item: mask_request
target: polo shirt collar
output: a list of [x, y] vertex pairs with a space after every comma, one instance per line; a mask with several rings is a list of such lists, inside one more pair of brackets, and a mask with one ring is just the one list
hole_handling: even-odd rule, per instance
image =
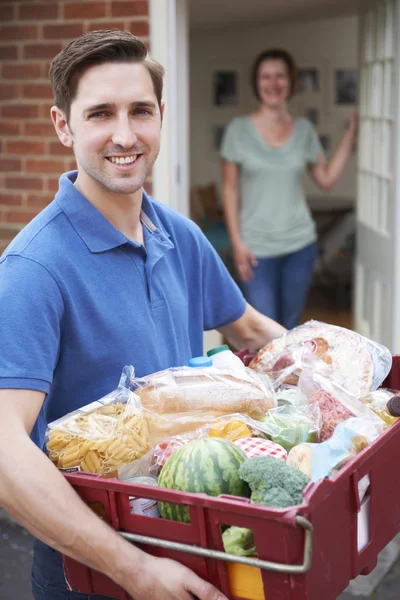
[[[73, 184], [77, 176], [77, 171], [72, 171], [63, 174], [59, 180], [59, 189], [54, 199], [59, 205], [78, 234], [92, 253], [104, 252], [125, 244], [141, 247], [139, 244], [130, 240], [110, 223], [99, 210], [82, 195]], [[164, 251], [174, 247], [169, 235], [161, 223], [147, 194], [143, 191], [141, 218], [142, 223], [153, 236], [159, 240]]]

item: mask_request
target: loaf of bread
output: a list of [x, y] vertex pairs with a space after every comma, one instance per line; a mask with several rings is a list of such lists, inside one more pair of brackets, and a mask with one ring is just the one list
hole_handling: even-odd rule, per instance
[[181, 367], [158, 372], [141, 380], [141, 384], [135, 391], [139, 396], [144, 407], [158, 414], [173, 413], [188, 413], [193, 414], [199, 411], [225, 414], [238, 413], [245, 414], [255, 418], [260, 418], [271, 408], [276, 407], [277, 403], [273, 389], [268, 377], [246, 368], [240, 369], [219, 369], [214, 367], [200, 368]]

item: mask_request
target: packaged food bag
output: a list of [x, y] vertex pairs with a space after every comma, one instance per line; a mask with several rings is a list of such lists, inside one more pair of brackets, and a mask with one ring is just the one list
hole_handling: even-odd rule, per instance
[[391, 353], [387, 348], [352, 331], [338, 326], [312, 320], [297, 327], [271, 342], [259, 351], [248, 366], [258, 372], [268, 374], [274, 384], [275, 389], [289, 385], [296, 386], [301, 372], [305, 369], [310, 369], [321, 373], [338, 383], [344, 390], [353, 395], [359, 397], [380, 386], [390, 371], [392, 360]]
[[116, 474], [119, 468], [145, 455], [150, 449], [148, 429], [139, 397], [126, 388], [119, 388], [103, 398], [69, 414], [49, 424], [46, 434], [46, 447], [49, 457], [59, 469], [71, 471], [81, 471], [101, 474], [108, 476]]
[[303, 442], [313, 442], [318, 441], [321, 425], [322, 424], [320, 411], [317, 405], [294, 406], [290, 405], [285, 405], [274, 409], [271, 409], [259, 424], [259, 429], [270, 439], [284, 448], [288, 451], [293, 447]]

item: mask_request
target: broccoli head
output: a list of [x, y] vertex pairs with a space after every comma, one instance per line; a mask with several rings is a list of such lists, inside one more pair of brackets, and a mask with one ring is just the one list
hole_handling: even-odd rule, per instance
[[239, 472], [241, 478], [249, 484], [251, 491], [251, 503], [282, 508], [302, 503], [302, 492], [310, 479], [300, 471], [288, 465], [285, 461], [271, 457], [259, 457], [246, 460], [241, 466]]

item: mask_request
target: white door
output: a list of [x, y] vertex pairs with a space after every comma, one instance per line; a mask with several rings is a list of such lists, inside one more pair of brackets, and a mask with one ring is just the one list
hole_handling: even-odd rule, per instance
[[163, 96], [165, 104], [160, 154], [153, 168], [152, 177], [153, 194], [156, 199], [169, 205], [185, 215], [189, 215], [189, 146], [188, 142], [189, 130], [188, 37], [188, 23], [187, 0], [150, 0], [149, 8], [150, 18], [150, 51], [153, 57], [161, 63], [165, 69], [164, 89]]
[[355, 315], [355, 327], [357, 331], [388, 346], [393, 353], [400, 352], [400, 274], [399, 269], [400, 199], [398, 165], [400, 158], [399, 121], [399, 47], [397, 41], [400, 22], [399, 12], [400, 0], [363, 0], [360, 27], [360, 124], [357, 213], [357, 241]]

